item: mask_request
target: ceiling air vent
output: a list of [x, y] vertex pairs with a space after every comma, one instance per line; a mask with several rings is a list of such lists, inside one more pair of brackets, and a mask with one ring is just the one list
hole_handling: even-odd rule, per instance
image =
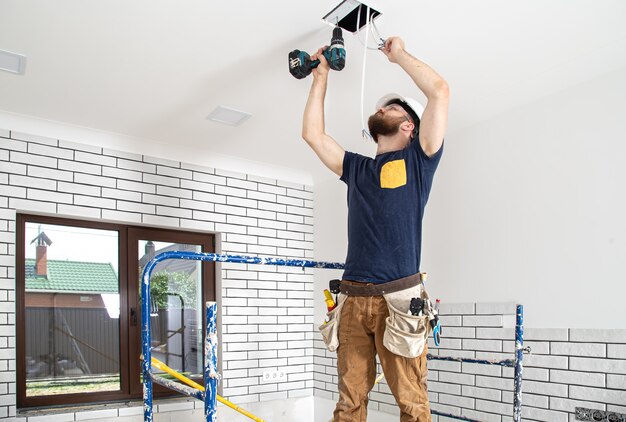
[[238, 126], [241, 124], [251, 116], [251, 114], [223, 106], [219, 106], [207, 116], [207, 119], [217, 122], [233, 126]]
[[0, 69], [5, 71], [17, 74], [24, 74], [25, 70], [26, 62], [26, 56], [18, 54], [3, 50], [0, 50]]

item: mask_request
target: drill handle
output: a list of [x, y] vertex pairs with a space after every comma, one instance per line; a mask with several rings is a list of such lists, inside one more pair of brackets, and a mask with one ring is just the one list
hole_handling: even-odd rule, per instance
[[[336, 48], [326, 47], [322, 53], [328, 62], [331, 69], [339, 71], [345, 67], [345, 61], [346, 53], [344, 48]], [[309, 65], [310, 69], [316, 68], [320, 64], [320, 60], [312, 60]]]
[[[314, 60], [311, 60], [309, 63], [309, 68], [312, 69], [316, 68], [320, 64], [320, 60], [318, 59]], [[326, 47], [323, 51], [322, 53], [325, 57], [329, 64], [330, 66], [330, 59], [331, 59], [329, 51], [329, 47]]]
[[319, 66], [320, 62], [320, 60], [318, 59], [316, 60], [314, 60], [309, 63], [309, 68], [312, 69], [313, 69]]

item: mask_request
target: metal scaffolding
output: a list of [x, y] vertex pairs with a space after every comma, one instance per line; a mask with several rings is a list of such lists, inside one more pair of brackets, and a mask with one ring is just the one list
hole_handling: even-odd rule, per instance
[[[206, 302], [206, 328], [204, 352], [204, 387], [192, 381], [151, 357], [150, 306], [150, 276], [157, 263], [167, 259], [181, 259], [218, 262], [228, 262], [263, 265], [290, 266], [308, 268], [344, 269], [344, 265], [340, 263], [320, 262], [297, 259], [282, 259], [208, 253], [184, 252], [171, 251], [162, 253], [151, 259], [143, 270], [141, 290], [142, 328], [142, 357], [144, 412], [144, 422], [153, 422], [153, 381], [183, 394], [203, 401], [206, 422], [215, 422], [217, 400], [258, 422], [262, 420], [217, 395], [217, 386], [219, 379], [217, 368], [217, 347], [218, 343], [216, 322], [217, 304], [213, 302]], [[514, 422], [521, 422], [523, 357], [523, 305], [517, 305], [516, 314], [515, 343], [515, 358], [498, 361], [428, 355], [428, 360], [442, 360], [514, 367], [514, 405], [513, 418]], [[161, 377], [152, 373], [152, 366], [162, 369], [191, 387]], [[466, 417], [432, 410], [432, 414], [468, 421], [479, 422]]]

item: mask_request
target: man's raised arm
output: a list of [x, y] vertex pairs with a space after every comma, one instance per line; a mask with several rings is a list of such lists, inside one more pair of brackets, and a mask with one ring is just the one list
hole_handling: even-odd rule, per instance
[[321, 53], [324, 49], [319, 49], [317, 53], [311, 56], [312, 60], [320, 59], [320, 64], [313, 71], [313, 80], [308, 99], [304, 111], [302, 133], [302, 137], [314, 151], [323, 163], [332, 171], [340, 177], [343, 171], [343, 160], [345, 152], [343, 148], [331, 137], [325, 133], [324, 112], [324, 102], [327, 86], [327, 82], [329, 66], [325, 58]]
[[422, 150], [429, 156], [435, 154], [441, 147], [445, 133], [448, 117], [449, 88], [447, 82], [435, 71], [431, 67], [409, 54], [405, 49], [403, 40], [398, 37], [391, 37], [385, 41], [385, 45], [381, 50], [388, 58], [390, 62], [398, 64], [412, 79], [418, 87], [427, 97], [427, 103], [420, 122], [419, 139]]

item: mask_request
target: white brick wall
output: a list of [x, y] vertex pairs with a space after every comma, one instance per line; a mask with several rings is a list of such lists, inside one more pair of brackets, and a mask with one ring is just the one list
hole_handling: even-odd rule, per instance
[[[622, 412], [626, 409], [626, 336], [623, 330], [542, 329], [525, 329], [525, 346], [532, 347], [532, 353], [524, 356], [523, 407], [522, 416], [524, 421], [574, 421], [575, 407]], [[499, 366], [431, 360], [429, 364], [429, 396], [433, 410], [485, 421], [512, 421], [513, 387], [513, 369]], [[502, 326], [516, 312], [514, 303], [492, 304], [444, 304], [440, 305], [444, 336], [438, 349], [429, 339], [429, 352], [434, 355], [492, 359], [513, 359], [514, 329]], [[336, 354], [326, 351], [320, 336], [316, 332], [314, 356], [315, 369], [314, 376], [315, 395], [337, 400]], [[384, 412], [397, 413], [393, 396], [384, 380], [375, 386], [370, 397], [370, 408]], [[435, 421], [451, 420], [444, 417], [433, 417]]]
[[[16, 416], [15, 331], [15, 278], [15, 210], [136, 224], [216, 232], [222, 235], [222, 252], [288, 258], [313, 258], [312, 187], [156, 158], [12, 132], [2, 129], [0, 133], [0, 417]], [[313, 271], [309, 269], [228, 264], [221, 265], [223, 334], [221, 344], [223, 352], [224, 396], [237, 403], [313, 395]], [[274, 369], [284, 370], [289, 376], [287, 382], [261, 385], [262, 371]]]

